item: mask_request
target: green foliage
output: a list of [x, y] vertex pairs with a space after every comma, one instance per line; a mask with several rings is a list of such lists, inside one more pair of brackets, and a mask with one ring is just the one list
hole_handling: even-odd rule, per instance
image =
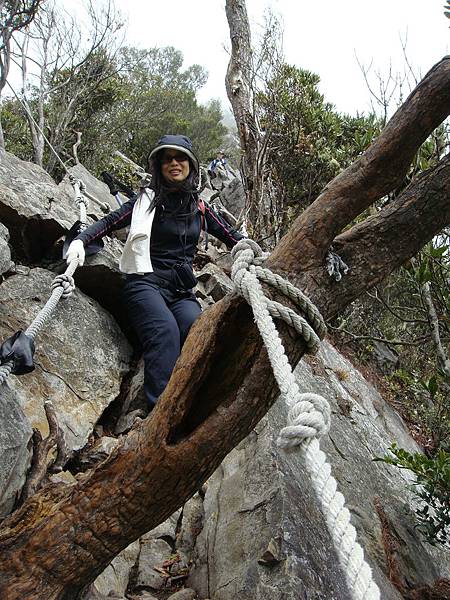
[[31, 141], [31, 137], [27, 122], [25, 118], [23, 109], [17, 100], [13, 99], [4, 99], [0, 106], [0, 116], [5, 138], [5, 146], [8, 151], [24, 160], [32, 161], [33, 157], [33, 149]]
[[115, 131], [117, 138], [116, 145], [137, 163], [146, 166], [148, 153], [164, 133], [184, 133], [191, 137], [201, 160], [206, 160], [208, 156], [221, 142], [226, 132], [225, 127], [221, 124], [222, 114], [218, 102], [212, 102], [205, 106], [198, 103], [196, 99], [196, 92], [206, 82], [207, 74], [199, 65], [194, 65], [182, 71], [183, 58], [181, 53], [171, 47], [166, 48], [155, 48], [144, 51], [126, 47], [122, 52], [122, 61], [124, 65], [124, 73], [122, 83], [125, 98], [110, 115], [111, 123], [110, 128]]
[[[198, 64], [183, 69], [183, 54], [172, 47], [143, 50], [123, 48], [117, 57], [111, 58], [105, 49], [100, 48], [74, 72], [64, 69], [47, 75], [52, 89], [45, 101], [46, 126], [50, 140], [64, 160], [70, 159], [77, 132], [82, 132], [81, 144], [78, 149], [79, 160], [91, 171], [98, 174], [107, 166], [114, 151], [119, 150], [146, 169], [148, 152], [164, 133], [184, 133], [191, 137], [200, 159], [205, 161], [221, 146], [227, 130], [221, 123], [222, 115], [219, 103], [215, 100], [204, 106], [197, 102], [196, 93], [206, 82], [207, 74]], [[22, 110], [15, 102], [8, 102], [3, 108], [2, 117], [7, 149], [23, 159], [32, 160], [31, 138]], [[46, 148], [44, 163], [52, 174], [57, 176], [58, 166]], [[32, 106], [35, 101], [31, 90], [29, 95]]]
[[430, 544], [434, 545], [438, 544], [450, 548], [449, 530], [450, 526], [450, 454], [444, 450], [440, 450], [432, 459], [420, 453], [410, 453], [400, 448], [394, 443], [389, 449], [392, 454], [374, 459], [400, 468], [410, 470], [416, 476], [416, 481], [413, 487], [414, 492], [420, 501], [420, 505], [416, 510], [416, 515], [418, 522], [417, 528]]
[[331, 104], [325, 102], [318, 89], [319, 77], [315, 74], [284, 63], [277, 68], [275, 74], [267, 84], [265, 91], [257, 94], [256, 100], [258, 105], [262, 127], [270, 137], [271, 145], [270, 161], [273, 179], [283, 199], [282, 209], [289, 215], [284, 226], [315, 199], [329, 181], [363, 152], [380, 130], [380, 125], [374, 116], [366, 117], [362, 116], [352, 117], [337, 113]]
[[416, 257], [386, 279], [382, 284], [353, 303], [336, 321], [336, 326], [340, 327], [339, 342], [351, 346], [360, 362], [372, 365], [376, 364], [375, 347], [369, 338], [374, 337], [384, 339], [388, 347], [391, 340], [395, 342], [390, 349], [395, 349], [398, 355], [399, 367], [385, 379], [388, 394], [396, 408], [408, 421], [417, 440], [430, 452], [450, 448], [450, 405], [449, 382], [436, 351], [428, 306], [424, 294], [424, 286], [428, 287], [436, 315], [438, 331], [444, 351], [450, 339], [450, 288], [449, 239], [447, 234], [443, 232], [423, 248]]
[[124, 160], [120, 156], [114, 155], [109, 157], [109, 161], [104, 166], [104, 170], [106, 170], [122, 183], [134, 190], [138, 192], [139, 178], [132, 165]]
[[391, 392], [399, 401], [406, 416], [409, 421], [420, 424], [421, 440], [428, 448], [432, 452], [439, 448], [450, 449], [450, 401], [448, 390], [447, 377], [442, 371], [438, 370], [431, 371], [422, 377], [416, 372], [398, 368], [388, 379], [388, 384]]

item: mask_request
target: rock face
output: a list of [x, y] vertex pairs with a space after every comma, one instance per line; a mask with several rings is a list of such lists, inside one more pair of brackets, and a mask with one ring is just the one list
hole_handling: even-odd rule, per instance
[[[95, 198], [99, 201], [104, 203], [114, 210], [119, 207], [118, 203], [110, 193], [107, 185], [95, 177], [81, 164], [77, 164], [70, 168], [69, 173], [83, 182], [86, 188], [86, 192]], [[66, 175], [59, 185], [69, 197], [73, 194], [73, 189], [69, 179], [69, 175]], [[96, 207], [96, 211], [98, 211], [98, 207]], [[94, 208], [94, 203], [92, 203]]]
[[52, 245], [72, 224], [78, 217], [76, 208], [71, 201], [70, 197], [60, 190], [51, 177], [42, 169], [36, 165], [20, 160], [13, 155], [0, 149], [0, 220], [9, 230], [11, 237], [11, 243], [16, 255], [23, 259], [39, 260], [49, 249]]
[[[285, 409], [280, 399], [250, 436], [231, 452], [209, 481], [204, 502], [205, 525], [197, 540], [195, 561], [188, 582], [204, 598], [216, 600], [309, 599], [340, 600], [350, 599], [344, 576], [306, 473], [296, 451], [283, 452], [276, 445], [276, 436], [285, 423]], [[381, 463], [372, 463], [373, 458], [384, 454], [392, 441], [411, 451], [418, 450], [399, 417], [353, 366], [328, 344], [324, 343], [317, 359], [301, 362], [297, 369], [297, 379], [302, 391], [311, 391], [326, 396], [332, 404], [333, 417], [331, 432], [321, 444], [328, 457], [339, 486], [345, 497], [362, 545], [385, 600], [401, 600], [402, 596], [386, 578], [387, 564], [382, 537], [384, 532], [379, 510], [383, 511], [399, 543], [397, 559], [403, 578], [411, 585], [431, 584], [440, 577], [448, 576], [450, 565], [448, 554], [433, 549], [420, 540], [414, 528], [411, 508], [414, 501], [406, 489], [408, 480], [404, 473]]]
[[[23, 261], [37, 262], [50, 253], [55, 242], [70, 229], [73, 223], [79, 219], [79, 209], [73, 198], [73, 190], [69, 184], [58, 186], [44, 170], [36, 165], [19, 159], [0, 148], [0, 222], [9, 229], [14, 255]], [[98, 218], [105, 216], [101, 209], [91, 203], [87, 213]], [[91, 185], [94, 178], [90, 176]], [[104, 184], [98, 182], [99, 186]]]
[[[53, 402], [60, 425], [64, 431], [67, 445], [72, 449], [78, 449], [84, 446], [94, 425], [108, 404], [118, 396], [122, 377], [128, 371], [131, 349], [111, 316], [101, 309], [96, 302], [76, 290], [70, 299], [60, 301], [52, 319], [47, 323], [39, 335], [35, 357], [36, 370], [25, 377], [10, 377], [10, 384], [32, 425], [47, 434], [47, 424], [42, 403], [47, 399]], [[28, 275], [15, 275], [7, 279], [0, 287], [0, 336], [3, 340], [19, 329], [25, 329], [32, 321], [45, 303], [50, 294], [53, 275], [44, 269], [37, 268], [31, 270]]]
[[25, 474], [29, 466], [31, 458], [31, 453], [28, 446], [32, 433], [30, 424], [23, 411], [14, 392], [7, 382], [0, 386], [0, 507], [0, 519], [10, 513], [25, 481]]
[[221, 199], [225, 206], [233, 215], [238, 216], [243, 212], [245, 205], [245, 192], [241, 180], [237, 177], [228, 182], [228, 185], [223, 188], [221, 192]]
[[131, 544], [116, 557], [102, 574], [95, 580], [95, 589], [106, 597], [112, 591], [124, 595], [128, 587], [131, 569], [133, 568], [139, 555], [140, 549], [140, 544], [138, 540]]

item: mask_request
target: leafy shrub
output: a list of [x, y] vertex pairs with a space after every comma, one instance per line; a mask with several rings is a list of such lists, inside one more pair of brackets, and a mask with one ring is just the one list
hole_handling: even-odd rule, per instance
[[420, 505], [415, 511], [418, 522], [417, 528], [429, 543], [433, 545], [441, 545], [450, 549], [449, 531], [450, 527], [450, 454], [441, 448], [434, 457], [430, 458], [420, 453], [410, 453], [393, 443], [389, 449], [392, 454], [375, 458], [374, 461], [381, 461], [394, 466], [412, 471], [416, 477], [416, 481], [413, 485], [413, 491], [420, 501]]

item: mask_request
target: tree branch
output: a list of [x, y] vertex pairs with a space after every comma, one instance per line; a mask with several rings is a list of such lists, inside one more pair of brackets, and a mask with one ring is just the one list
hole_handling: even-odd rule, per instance
[[[413, 158], [419, 147], [440, 123], [444, 121], [450, 112], [450, 56], [446, 56], [432, 68], [393, 116], [380, 135], [354, 164], [350, 166], [329, 183], [314, 203], [298, 217], [290, 231], [281, 241], [271, 256], [271, 261], [275, 262], [280, 254], [285, 255], [287, 271], [294, 270], [298, 258], [295, 250], [302, 246], [310, 258], [306, 268], [322, 262], [328, 249], [336, 235], [349, 223], [374, 202], [385, 195], [401, 183]], [[424, 109], [426, 102], [428, 107], [433, 107], [431, 111]]]

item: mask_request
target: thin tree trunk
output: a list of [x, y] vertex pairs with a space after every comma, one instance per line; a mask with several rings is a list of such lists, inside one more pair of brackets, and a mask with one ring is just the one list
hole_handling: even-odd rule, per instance
[[[3, 523], [0, 533], [0, 596], [6, 600], [73, 600], [107, 565], [129, 543], [164, 520], [188, 499], [212, 473], [229, 451], [248, 435], [274, 402], [278, 391], [264, 349], [247, 303], [231, 294], [206, 311], [192, 328], [168, 385], [152, 415], [129, 433], [108, 459], [72, 486], [60, 484], [49, 486], [37, 493]], [[275, 271], [285, 273], [311, 297], [326, 318], [333, 317], [365, 290], [377, 284], [441, 230], [450, 220], [450, 161], [448, 157], [406, 189], [400, 197], [378, 214], [336, 237], [335, 244], [350, 266], [350, 273], [338, 283], [326, 276], [323, 258], [335, 236], [370, 204], [397, 185], [419, 145], [450, 112], [450, 59], [446, 59], [434, 67], [395, 115], [382, 134], [359, 160], [329, 184], [322, 194], [297, 220], [266, 262]], [[303, 343], [283, 329], [283, 337], [292, 365], [296, 364], [303, 352]]]
[[421, 287], [422, 292], [426, 307], [427, 307], [428, 317], [431, 330], [431, 337], [436, 353], [438, 364], [450, 381], [450, 360], [445, 350], [441, 340], [439, 329], [439, 322], [432, 296], [429, 282], [425, 282]]
[[226, 13], [229, 25], [231, 42], [231, 54], [226, 77], [226, 89], [233, 111], [239, 135], [241, 151], [241, 169], [244, 186], [247, 196], [246, 202], [250, 221], [255, 224], [258, 218], [257, 209], [257, 199], [259, 195], [257, 164], [258, 149], [261, 143], [261, 133], [258, 127], [254, 112], [252, 95], [254, 90], [252, 88], [252, 55], [251, 36], [246, 7], [245, 0], [226, 0]]

